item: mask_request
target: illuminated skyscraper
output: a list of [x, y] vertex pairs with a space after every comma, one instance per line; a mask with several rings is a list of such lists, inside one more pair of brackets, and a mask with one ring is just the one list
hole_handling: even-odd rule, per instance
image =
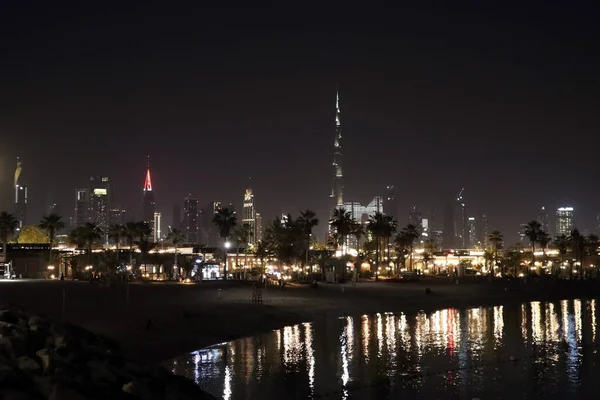
[[160, 212], [154, 212], [153, 223], [153, 238], [154, 242], [158, 242], [162, 240], [161, 233], [161, 221], [162, 217]]
[[408, 223], [415, 226], [418, 230], [418, 231], [422, 233], [423, 229], [423, 218], [422, 213], [418, 210], [416, 205], [412, 205], [410, 208], [408, 216]]
[[87, 188], [76, 189], [75, 214], [75, 226], [78, 227], [84, 226], [88, 221], [88, 202], [89, 194]]
[[546, 210], [545, 206], [542, 206], [538, 217], [538, 222], [540, 223], [541, 227], [541, 228], [544, 232], [549, 233], [549, 223], [547, 210]]
[[109, 222], [109, 216], [111, 193], [110, 179], [107, 177], [94, 176], [89, 178], [87, 192], [88, 196], [87, 201], [87, 221], [94, 223], [103, 231], [105, 238], [105, 243], [108, 234]]
[[557, 209], [556, 216], [556, 232], [558, 236], [562, 235], [569, 236], [574, 228], [574, 211], [573, 207], [561, 207]]
[[150, 225], [153, 232], [154, 232], [154, 223], [155, 201], [152, 184], [149, 160], [148, 158], [148, 165], [143, 188], [142, 220], [144, 222]]
[[478, 227], [478, 222], [475, 217], [468, 217], [468, 234], [469, 238], [470, 248], [474, 248], [479, 247], [483, 244], [478, 240], [478, 230], [477, 225]]
[[262, 240], [262, 218], [261, 214], [257, 212], [255, 215], [255, 226], [256, 226], [255, 230], [256, 234], [255, 241], [259, 241]]
[[215, 247], [219, 245], [219, 233], [212, 221], [215, 213], [222, 208], [222, 203], [219, 201], [211, 201], [208, 205], [201, 210], [200, 237], [200, 243], [209, 247]]
[[343, 207], [344, 203], [343, 198], [343, 183], [342, 160], [342, 130], [339, 92], [339, 88], [336, 92], [336, 102], [335, 125], [334, 153], [333, 162], [333, 174], [332, 191], [330, 196], [331, 202], [331, 214], [335, 208]]
[[468, 249], [470, 246], [469, 233], [467, 211], [466, 206], [463, 195], [464, 191], [464, 187], [459, 193], [456, 200], [456, 211], [454, 215], [456, 219], [455, 220], [455, 230], [456, 238], [455, 245], [462, 249]]
[[456, 247], [456, 236], [454, 210], [454, 205], [451, 201], [445, 204], [444, 213], [444, 219], [443, 242], [443, 247], [447, 249], [452, 249]]
[[395, 185], [387, 185], [386, 188], [386, 197], [385, 195], [383, 210], [385, 214], [391, 216], [397, 220], [398, 218], [398, 201], [396, 197]]
[[244, 196], [242, 216], [242, 225], [248, 225], [250, 234], [248, 238], [248, 244], [253, 245], [256, 240], [256, 216], [254, 194], [250, 188], [246, 190]]
[[14, 177], [15, 199], [15, 216], [19, 223], [18, 230], [24, 225], [26, 224], [26, 220], [28, 197], [28, 190], [27, 186], [22, 183], [22, 164], [19, 158], [17, 156], [17, 163], [15, 172]]
[[184, 207], [183, 228], [185, 236], [185, 241], [189, 244], [198, 244], [199, 237], [198, 236], [199, 232], [198, 215], [198, 199], [193, 197], [190, 195], [184, 199]]

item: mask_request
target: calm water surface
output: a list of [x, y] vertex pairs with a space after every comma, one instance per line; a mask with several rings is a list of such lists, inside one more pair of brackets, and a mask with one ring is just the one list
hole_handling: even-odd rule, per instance
[[555, 302], [534, 302], [516, 306], [500, 306], [488, 308], [448, 309], [432, 313], [405, 314], [401, 313], [385, 313], [352, 318], [347, 317], [325, 323], [308, 323], [287, 327], [261, 335], [231, 342], [194, 352], [166, 364], [175, 373], [189, 377], [210, 393], [221, 399], [390, 399], [400, 398], [445, 399], [449, 398], [514, 399], [548, 398], [553, 399], [600, 398], [600, 356], [595, 345], [598, 333], [597, 300], [570, 300]]

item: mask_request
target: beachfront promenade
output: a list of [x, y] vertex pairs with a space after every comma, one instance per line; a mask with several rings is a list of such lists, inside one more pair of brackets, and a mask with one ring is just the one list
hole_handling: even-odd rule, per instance
[[[96, 333], [115, 339], [132, 359], [147, 362], [158, 362], [205, 346], [259, 333], [292, 324], [342, 316], [382, 312], [412, 312], [450, 307], [480, 306], [522, 301], [582, 297], [600, 297], [600, 282], [588, 281], [533, 283], [511, 282], [462, 282], [458, 285], [446, 279], [432, 279], [414, 283], [362, 282], [353, 287], [346, 285], [320, 284], [316, 290], [307, 286], [287, 286], [284, 291], [271, 286], [263, 292], [263, 304], [252, 303], [252, 288], [250, 284], [232, 281], [208, 282], [196, 284], [155, 283], [118, 284], [111, 287], [103, 287], [96, 283], [64, 281], [0, 281], [0, 302], [9, 302], [59, 320], [64, 317], [68, 322], [80, 325]], [[431, 288], [433, 295], [425, 294], [425, 287]]]

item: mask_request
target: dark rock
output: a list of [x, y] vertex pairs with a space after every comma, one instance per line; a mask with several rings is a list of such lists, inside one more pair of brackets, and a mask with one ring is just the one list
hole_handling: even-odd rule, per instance
[[40, 363], [32, 358], [27, 356], [23, 356], [16, 359], [15, 361], [19, 369], [26, 372], [37, 372], [41, 371], [41, 367]]
[[12, 324], [17, 324], [19, 323], [19, 319], [17, 315], [13, 311], [9, 310], [0, 310], [0, 321]]
[[49, 350], [47, 349], [43, 349], [38, 351], [37, 350], [36, 354], [42, 367], [44, 374], [47, 374], [51, 372], [52, 362], [51, 354]]
[[50, 396], [47, 398], [50, 400], [87, 400], [87, 398], [73, 389], [63, 384], [60, 383], [53, 386]]
[[0, 388], [4, 389], [7, 388], [16, 388], [23, 387], [27, 386], [28, 379], [26, 375], [20, 370], [15, 366], [10, 364], [5, 360], [0, 360]]
[[7, 354], [10, 358], [14, 359], [23, 355], [26, 353], [24, 340], [13, 331], [14, 335], [12, 336], [5, 336], [3, 335], [0, 339], [0, 352]]
[[31, 396], [31, 395], [20, 391], [7, 389], [9, 390], [0, 390], [0, 399], [7, 400], [35, 400], [36, 398]]
[[143, 400], [153, 400], [153, 395], [148, 382], [143, 382], [136, 380], [125, 384], [122, 388], [123, 392], [128, 393]]
[[31, 378], [35, 384], [36, 389], [44, 398], [48, 398], [51, 394], [56, 383], [54, 378], [51, 376], [31, 376]]
[[90, 375], [92, 382], [97, 383], [103, 382], [114, 383], [118, 381], [117, 377], [110, 369], [107, 364], [97, 361], [88, 361], [87, 365], [90, 369]]

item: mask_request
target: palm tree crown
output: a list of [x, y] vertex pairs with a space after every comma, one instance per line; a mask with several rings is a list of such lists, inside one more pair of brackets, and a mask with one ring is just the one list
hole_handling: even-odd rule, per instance
[[7, 244], [9, 237], [13, 235], [19, 225], [19, 222], [14, 215], [6, 212], [0, 212], [0, 241], [5, 245]]
[[237, 218], [235, 212], [227, 208], [222, 208], [217, 211], [214, 215], [212, 221], [215, 226], [219, 229], [219, 234], [221, 238], [226, 239], [229, 237], [232, 231], [237, 224]]
[[39, 227], [47, 232], [50, 239], [51, 243], [53, 243], [56, 236], [56, 233], [65, 227], [63, 220], [62, 222], [62, 217], [55, 213], [51, 213], [51, 214], [44, 216], [40, 222]]

